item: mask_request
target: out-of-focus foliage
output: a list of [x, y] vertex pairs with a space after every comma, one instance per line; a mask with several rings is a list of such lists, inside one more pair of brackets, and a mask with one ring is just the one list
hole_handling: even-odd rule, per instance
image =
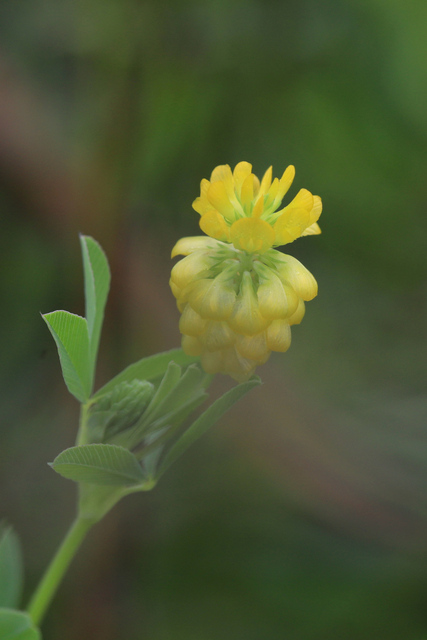
[[[106, 249], [112, 264], [112, 288], [100, 350], [100, 385], [132, 360], [179, 345], [178, 314], [167, 286], [170, 250], [179, 237], [198, 234], [198, 219], [190, 204], [199, 193], [199, 181], [220, 163], [252, 162], [259, 175], [272, 163], [277, 174], [292, 162], [297, 169], [292, 196], [303, 186], [323, 197], [322, 236], [291, 244], [285, 250], [303, 261], [319, 281], [319, 294], [294, 336], [290, 351], [259, 370], [265, 383], [212, 434], [193, 448], [149, 496], [131, 496], [95, 530], [60, 592], [46, 624], [45, 638], [189, 640], [283, 639], [420, 640], [427, 635], [424, 601], [427, 575], [425, 487], [427, 478], [426, 317], [426, 272], [427, 77], [425, 73], [427, 5], [422, 1], [348, 0], [225, 1], [17, 0], [0, 4], [0, 182], [1, 232], [0, 236], [1, 354], [0, 366], [1, 424], [0, 476], [3, 510], [23, 539], [29, 591], [73, 516], [73, 490], [44, 464], [74, 442], [78, 408], [64, 391], [51, 339], [38, 312], [62, 307], [84, 315], [77, 231], [95, 236]], [[23, 479], [14, 472], [16, 463], [26, 470]]]

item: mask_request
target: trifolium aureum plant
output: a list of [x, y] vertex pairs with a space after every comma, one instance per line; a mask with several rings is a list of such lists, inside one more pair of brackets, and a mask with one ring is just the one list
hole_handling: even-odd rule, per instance
[[[78, 505], [76, 519], [42, 578], [25, 612], [19, 610], [21, 563], [17, 539], [9, 527], [0, 531], [0, 608], [0, 640], [39, 640], [41, 636], [38, 628], [64, 574], [87, 532], [123, 497], [131, 493], [150, 491], [171, 465], [233, 405], [261, 381], [254, 373], [256, 367], [266, 362], [272, 351], [285, 352], [291, 343], [290, 327], [301, 322], [305, 311], [304, 303], [317, 295], [317, 284], [310, 272], [296, 259], [276, 249], [302, 236], [321, 233], [317, 223], [322, 207], [320, 198], [303, 189], [282, 209], [281, 203], [294, 178], [294, 167], [288, 167], [281, 178], [272, 180], [272, 168], [268, 169], [260, 182], [247, 162], [240, 162], [232, 172], [228, 165], [216, 167], [209, 180], [201, 180], [201, 195], [192, 204], [200, 216], [200, 228], [207, 235], [183, 238], [173, 247], [172, 256], [184, 255], [172, 269], [170, 284], [181, 314], [179, 326], [182, 336], [182, 348], [149, 356], [129, 366], [97, 391], [93, 391], [97, 355], [110, 281], [110, 272], [106, 256], [97, 242], [89, 236], [80, 236], [83, 261], [85, 302], [85, 318], [63, 310], [42, 315], [57, 346], [64, 382], [81, 406], [75, 445], [61, 452], [51, 464], [52, 469], [78, 485]], [[215, 373], [228, 374], [239, 383], [210, 403], [208, 389]]]

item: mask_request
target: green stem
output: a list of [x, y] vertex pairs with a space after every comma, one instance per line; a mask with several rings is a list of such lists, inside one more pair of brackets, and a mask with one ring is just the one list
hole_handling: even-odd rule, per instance
[[40, 582], [30, 602], [27, 611], [36, 626], [40, 623], [60, 583], [74, 556], [81, 544], [86, 534], [94, 523], [95, 521], [79, 517], [73, 523], [60, 547], [52, 560]]
[[78, 446], [89, 444], [87, 429], [87, 424], [89, 413], [90, 406], [93, 404], [90, 400], [86, 403], [81, 405], [80, 416], [79, 428], [76, 443], [77, 447]]

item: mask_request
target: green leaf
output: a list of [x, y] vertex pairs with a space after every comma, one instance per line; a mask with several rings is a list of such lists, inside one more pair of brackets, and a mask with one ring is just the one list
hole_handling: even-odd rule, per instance
[[156, 392], [147, 408], [144, 414], [143, 419], [144, 424], [153, 414], [153, 413], [164, 400], [180, 380], [182, 371], [181, 367], [173, 361], [170, 361], [164, 375], [158, 387]]
[[11, 527], [6, 526], [1, 528], [0, 533], [0, 607], [15, 607], [19, 605], [19, 601], [22, 589], [23, 577], [23, 571], [20, 545], [16, 535]]
[[169, 363], [172, 361], [179, 365], [185, 366], [199, 361], [199, 357], [188, 356], [180, 349], [172, 349], [172, 350], [144, 358], [130, 365], [121, 372], [94, 394], [94, 399], [112, 390], [118, 384], [125, 381], [129, 382], [135, 379], [146, 380], [152, 380], [163, 375], [168, 367]]
[[111, 277], [108, 262], [104, 252], [98, 243], [92, 237], [80, 235], [80, 239], [83, 259], [86, 311], [86, 317], [88, 325], [92, 370], [94, 371], [102, 326], [104, 316], [104, 312], [109, 290]]
[[155, 396], [141, 418], [129, 432], [120, 435], [118, 439], [113, 442], [132, 449], [140, 444], [144, 436], [162, 430], [166, 427], [178, 427], [194, 408], [200, 405], [207, 396], [202, 384], [206, 377], [198, 365], [194, 364], [188, 366], [181, 378], [181, 368], [172, 361], [168, 367]]
[[262, 383], [259, 377], [254, 376], [248, 381], [240, 384], [234, 387], [214, 402], [185, 432], [170, 449], [161, 463], [157, 476], [157, 479], [199, 438], [213, 425], [220, 419], [225, 412], [229, 409], [253, 388]]
[[164, 397], [159, 406], [155, 408], [154, 413], [156, 417], [161, 414], [165, 414], [173, 410], [177, 407], [186, 402], [189, 397], [200, 391], [201, 383], [205, 375], [201, 370], [199, 366], [193, 364], [188, 367], [177, 384], [173, 387], [168, 395]]
[[58, 473], [64, 477], [71, 480], [99, 485], [119, 486], [128, 487], [145, 483], [146, 477], [138, 461], [132, 453], [123, 447], [107, 444], [90, 444], [69, 448], [59, 454], [51, 464], [52, 468]]
[[64, 380], [70, 392], [82, 403], [87, 401], [90, 396], [92, 386], [88, 329], [86, 319], [66, 311], [54, 311], [54, 312], [42, 315], [50, 330], [57, 345]]
[[10, 609], [2, 608], [0, 610], [0, 640], [41, 640], [41, 635], [39, 630], [34, 626], [30, 617], [27, 613]]

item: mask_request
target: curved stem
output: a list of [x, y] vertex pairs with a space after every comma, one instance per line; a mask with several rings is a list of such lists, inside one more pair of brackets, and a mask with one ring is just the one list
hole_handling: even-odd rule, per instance
[[81, 544], [86, 534], [94, 523], [93, 520], [78, 517], [72, 525], [58, 550], [47, 569], [30, 601], [27, 611], [36, 626], [40, 623], [60, 583], [74, 556]]

